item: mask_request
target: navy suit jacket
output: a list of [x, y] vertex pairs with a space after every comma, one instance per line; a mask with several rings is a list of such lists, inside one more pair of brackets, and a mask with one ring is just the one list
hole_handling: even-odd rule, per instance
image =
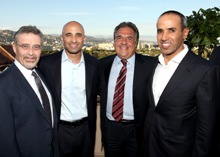
[[[145, 56], [139, 54], [135, 54], [135, 65], [134, 69], [133, 90], [133, 105], [134, 113], [135, 127], [138, 144], [141, 144], [141, 142], [143, 138], [143, 130], [144, 126], [143, 125], [145, 117], [148, 107], [148, 95], [147, 90], [149, 78], [150, 78], [154, 63], [155, 59], [153, 57]], [[112, 55], [101, 59], [101, 74], [100, 87], [101, 113], [101, 124], [102, 138], [102, 142], [105, 142], [106, 136], [105, 138], [106, 120], [106, 111], [107, 101], [108, 85], [110, 73], [113, 62], [114, 59], [116, 55]]]
[[[146, 157], [215, 157], [219, 156], [219, 146], [220, 138], [219, 140], [220, 106], [220, 72], [218, 67], [213, 65], [213, 64], [189, 51], [179, 65], [162, 93], [158, 102], [155, 106], [152, 88], [153, 74], [149, 86], [149, 93], [150, 107], [147, 114], [145, 126], [145, 134], [143, 148]], [[156, 69], [157, 64], [155, 66]]]
[[[54, 157], [58, 157], [59, 153], [58, 151], [57, 136], [57, 121], [56, 114], [54, 114], [54, 128], [52, 128], [42, 108], [42, 106], [37, 96], [34, 91], [18, 68], [17, 68], [14, 63], [6, 70], [0, 74], [0, 125], [1, 123], [0, 132], [0, 156], [5, 157], [51, 157], [51, 153], [53, 153]], [[55, 107], [53, 107], [53, 113], [55, 113]]]
[[[83, 53], [85, 62], [86, 83], [85, 81], [86, 87], [87, 111], [88, 111], [88, 121], [91, 143], [91, 151], [94, 151], [95, 140], [96, 124], [96, 116], [97, 100], [97, 96], [99, 77], [98, 79], [99, 73], [99, 61], [95, 58], [86, 53]], [[61, 61], [62, 51], [49, 55], [43, 56], [40, 60], [39, 64], [39, 68], [42, 73], [45, 77], [48, 84], [51, 89], [55, 99], [55, 103], [57, 110], [57, 115], [60, 119], [61, 101], [61, 70]]]

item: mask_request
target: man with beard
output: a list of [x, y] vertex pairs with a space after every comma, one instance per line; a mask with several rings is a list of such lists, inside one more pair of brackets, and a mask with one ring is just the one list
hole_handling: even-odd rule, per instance
[[85, 35], [83, 26], [79, 23], [75, 21], [71, 21], [64, 25], [62, 32], [61, 39], [64, 46], [64, 50], [54, 54], [45, 56], [40, 59], [39, 67], [44, 76], [45, 76], [55, 98], [55, 102], [57, 110], [57, 114], [60, 119], [59, 122], [59, 128], [58, 132], [59, 136], [60, 152], [60, 156], [63, 157], [77, 156], [78, 157], [89, 157], [93, 156], [94, 152], [95, 137], [96, 125], [96, 105], [98, 85], [98, 80], [99, 64], [98, 60], [91, 56], [83, 52], [82, 49], [86, 36]]
[[40, 30], [33, 26], [23, 26], [14, 34], [14, 41], [12, 45], [14, 51], [16, 55], [14, 63], [8, 68], [0, 74], [0, 125], [1, 123], [0, 132], [0, 157], [58, 157], [59, 155], [58, 151], [57, 128], [57, 119], [54, 104], [49, 90], [42, 76], [36, 66], [40, 58], [43, 41], [43, 35]]
[[149, 81], [149, 100], [150, 106], [147, 113], [145, 128], [144, 146], [145, 156], [148, 157], [208, 157], [219, 156], [219, 135], [220, 89], [220, 69], [201, 57], [195, 54], [184, 44], [184, 40], [186, 39], [189, 32], [186, 19], [182, 14], [176, 11], [171, 10], [161, 14], [157, 22], [157, 40], [162, 53], [158, 56], [158, 61], [154, 69], [152, 80]]

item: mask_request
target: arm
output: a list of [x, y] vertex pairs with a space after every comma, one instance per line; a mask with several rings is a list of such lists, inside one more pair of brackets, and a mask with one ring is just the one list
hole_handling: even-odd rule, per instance
[[[1, 123], [0, 132], [0, 156], [5, 157], [20, 157], [20, 154], [18, 146], [16, 139], [16, 136], [14, 124], [14, 112], [12, 107], [12, 103], [11, 99], [8, 94], [8, 90], [7, 92], [3, 86], [2, 87], [3, 82], [1, 82], [0, 87], [0, 125]], [[2, 81], [1, 79], [0, 81]]]
[[219, 145], [220, 141], [219, 137], [220, 129], [219, 131], [220, 113], [220, 71], [217, 67], [213, 67], [215, 68], [210, 69], [204, 77], [199, 86], [197, 90], [196, 98], [197, 104], [197, 125], [196, 138], [193, 156], [220, 156], [218, 153], [219, 149], [220, 149]]

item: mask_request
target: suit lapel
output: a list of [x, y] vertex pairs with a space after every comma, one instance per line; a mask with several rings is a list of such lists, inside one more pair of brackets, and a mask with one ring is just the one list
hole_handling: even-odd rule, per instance
[[[52, 66], [49, 67], [52, 69], [50, 69], [52, 77], [51, 78], [53, 79], [54, 85], [57, 87], [53, 88], [56, 90], [56, 95], [59, 99], [60, 103], [61, 101], [61, 60], [62, 52], [63, 51], [59, 52], [55, 58], [54, 63]], [[55, 69], [57, 70], [54, 70]]]
[[111, 56], [109, 60], [106, 60], [106, 63], [104, 69], [104, 74], [106, 85], [106, 90], [108, 87], [108, 85], [110, 73], [111, 69], [114, 59], [116, 56], [117, 55], [112, 55], [114, 56]]
[[191, 52], [188, 52], [179, 65], [171, 78], [165, 88], [160, 97], [159, 101], [157, 105], [158, 106], [171, 94], [182, 84], [191, 73], [192, 69], [193, 71], [193, 66], [191, 64]]
[[48, 123], [49, 123], [48, 118], [46, 116], [45, 112], [43, 110], [41, 103], [36, 94], [32, 88], [23, 75], [17, 67], [13, 64], [12, 64], [11, 68], [12, 68], [14, 80], [14, 82], [16, 82], [17, 87], [20, 92], [25, 94], [23, 95], [25, 96], [31, 101], [29, 102], [33, 102], [29, 105], [33, 105], [38, 110]]
[[152, 87], [153, 83], [153, 78], [155, 71], [156, 68], [159, 61], [158, 62], [158, 58], [157, 56], [157, 61], [155, 62], [151, 77], [149, 81], [149, 89], [148, 87], [149, 91], [148, 89], [149, 97], [150, 105], [153, 107], [155, 107], [155, 104], [153, 92], [153, 85]]
[[135, 91], [139, 81], [138, 82], [139, 78], [143, 77], [142, 76], [142, 70], [143, 66], [142, 68], [143, 65], [141, 65], [145, 62], [144, 61], [139, 54], [135, 54], [135, 61], [134, 72], [133, 87], [133, 94], [134, 92]]
[[85, 85], [86, 90], [86, 94], [87, 100], [88, 101], [90, 96], [92, 87], [90, 86], [92, 86], [92, 82], [93, 78], [90, 78], [94, 76], [93, 74], [94, 72], [94, 66], [91, 64], [93, 64], [89, 58], [89, 56], [85, 53], [83, 53], [85, 62], [85, 79], [86, 83], [85, 81], [86, 87]]

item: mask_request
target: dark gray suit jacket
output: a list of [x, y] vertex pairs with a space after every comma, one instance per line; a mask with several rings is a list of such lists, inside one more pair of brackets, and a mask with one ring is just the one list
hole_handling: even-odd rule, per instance
[[[51, 153], [53, 153], [54, 157], [58, 157], [59, 153], [58, 151], [57, 136], [57, 122], [56, 113], [54, 116], [54, 127], [53, 130], [49, 122], [38, 98], [34, 91], [18, 68], [17, 68], [14, 63], [7, 70], [0, 74], [0, 125], [1, 123], [0, 132], [0, 156], [5, 157], [51, 157]], [[55, 113], [55, 106], [53, 111]]]
[[152, 89], [152, 78], [149, 87], [149, 91], [150, 107], [147, 114], [145, 126], [145, 141], [143, 145], [143, 149], [146, 157], [208, 157], [219, 156], [219, 142], [220, 104], [220, 72], [218, 67], [210, 63], [206, 60], [194, 54], [193, 52], [189, 51], [179, 65], [162, 93], [157, 105], [155, 105]]

